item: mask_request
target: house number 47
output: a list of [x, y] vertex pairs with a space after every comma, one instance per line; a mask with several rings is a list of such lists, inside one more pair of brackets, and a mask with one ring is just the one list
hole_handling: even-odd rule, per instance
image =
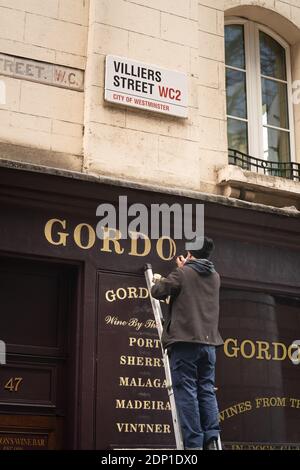
[[11, 377], [7, 382], [4, 387], [6, 389], [10, 391], [11, 392], [18, 392], [19, 388], [20, 385], [23, 380], [23, 378], [19, 377]]

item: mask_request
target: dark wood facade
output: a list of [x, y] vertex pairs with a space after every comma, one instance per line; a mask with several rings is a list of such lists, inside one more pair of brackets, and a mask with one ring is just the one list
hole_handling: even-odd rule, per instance
[[[174, 264], [170, 259], [174, 246], [166, 242], [150, 241], [148, 255], [141, 256], [145, 246], [132, 245], [127, 239], [107, 244], [96, 237], [96, 207], [103, 202], [117, 204], [119, 195], [126, 195], [129, 203], [205, 203], [205, 232], [215, 239], [216, 248], [213, 259], [222, 278], [221, 313], [221, 332], [227, 345], [219, 350], [217, 382], [224, 441], [229, 448], [260, 446], [300, 446], [300, 419], [299, 366], [293, 364], [290, 357], [293, 351], [292, 342], [300, 338], [300, 286], [299, 277], [300, 255], [300, 217], [280, 210], [272, 211], [247, 204], [236, 206], [227, 204], [225, 199], [168, 194], [135, 187], [115, 185], [91, 179], [2, 166], [0, 170], [1, 225], [0, 230], [0, 293], [1, 297], [0, 338], [7, 346], [7, 365], [0, 365], [0, 448], [44, 448], [103, 449], [115, 447], [164, 447], [174, 445], [171, 424], [152, 315], [143, 277], [143, 264], [150, 262], [156, 272], [168, 273]], [[183, 251], [183, 243], [176, 243], [177, 255]]]

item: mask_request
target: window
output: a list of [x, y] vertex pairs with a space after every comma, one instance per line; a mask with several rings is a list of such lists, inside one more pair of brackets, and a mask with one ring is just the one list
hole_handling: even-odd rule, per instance
[[236, 18], [231, 20], [225, 27], [225, 53], [228, 131], [228, 145], [230, 149], [234, 149], [254, 157], [274, 162], [287, 162], [294, 161], [294, 147], [293, 124], [291, 104], [291, 88], [290, 55], [289, 45], [267, 28], [252, 22]]

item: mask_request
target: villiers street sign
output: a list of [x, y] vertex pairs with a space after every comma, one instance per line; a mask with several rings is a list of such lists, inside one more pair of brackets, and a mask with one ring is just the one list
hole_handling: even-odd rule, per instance
[[106, 60], [105, 87], [105, 100], [114, 103], [127, 106], [166, 114], [184, 118], [188, 116], [187, 75], [183, 73], [169, 70], [117, 56], [107, 55]]

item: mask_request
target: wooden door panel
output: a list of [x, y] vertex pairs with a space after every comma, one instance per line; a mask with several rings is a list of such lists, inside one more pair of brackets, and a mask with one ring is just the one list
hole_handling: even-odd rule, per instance
[[72, 283], [74, 278], [72, 269], [60, 264], [4, 257], [0, 261], [0, 339], [6, 343], [7, 363], [0, 366], [0, 449], [55, 449], [64, 447], [63, 434], [67, 412], [67, 405], [70, 400], [68, 393], [69, 347], [71, 342], [68, 327], [71, 317], [70, 312]]
[[63, 418], [56, 417], [40, 416], [12, 415], [0, 415], [0, 450], [48, 450], [61, 449], [63, 445]]
[[32, 404], [46, 406], [52, 408], [56, 406], [57, 372], [57, 365], [50, 365], [10, 363], [6, 365], [2, 365], [1, 370], [0, 395], [0, 402], [12, 404]]
[[26, 354], [63, 356], [66, 344], [66, 339], [64, 334], [66, 321], [67, 297], [66, 293], [68, 281], [67, 271], [63, 266], [41, 262], [25, 261], [12, 258], [0, 258], [0, 287], [1, 309], [0, 323], [1, 339], [6, 342], [8, 352]]

